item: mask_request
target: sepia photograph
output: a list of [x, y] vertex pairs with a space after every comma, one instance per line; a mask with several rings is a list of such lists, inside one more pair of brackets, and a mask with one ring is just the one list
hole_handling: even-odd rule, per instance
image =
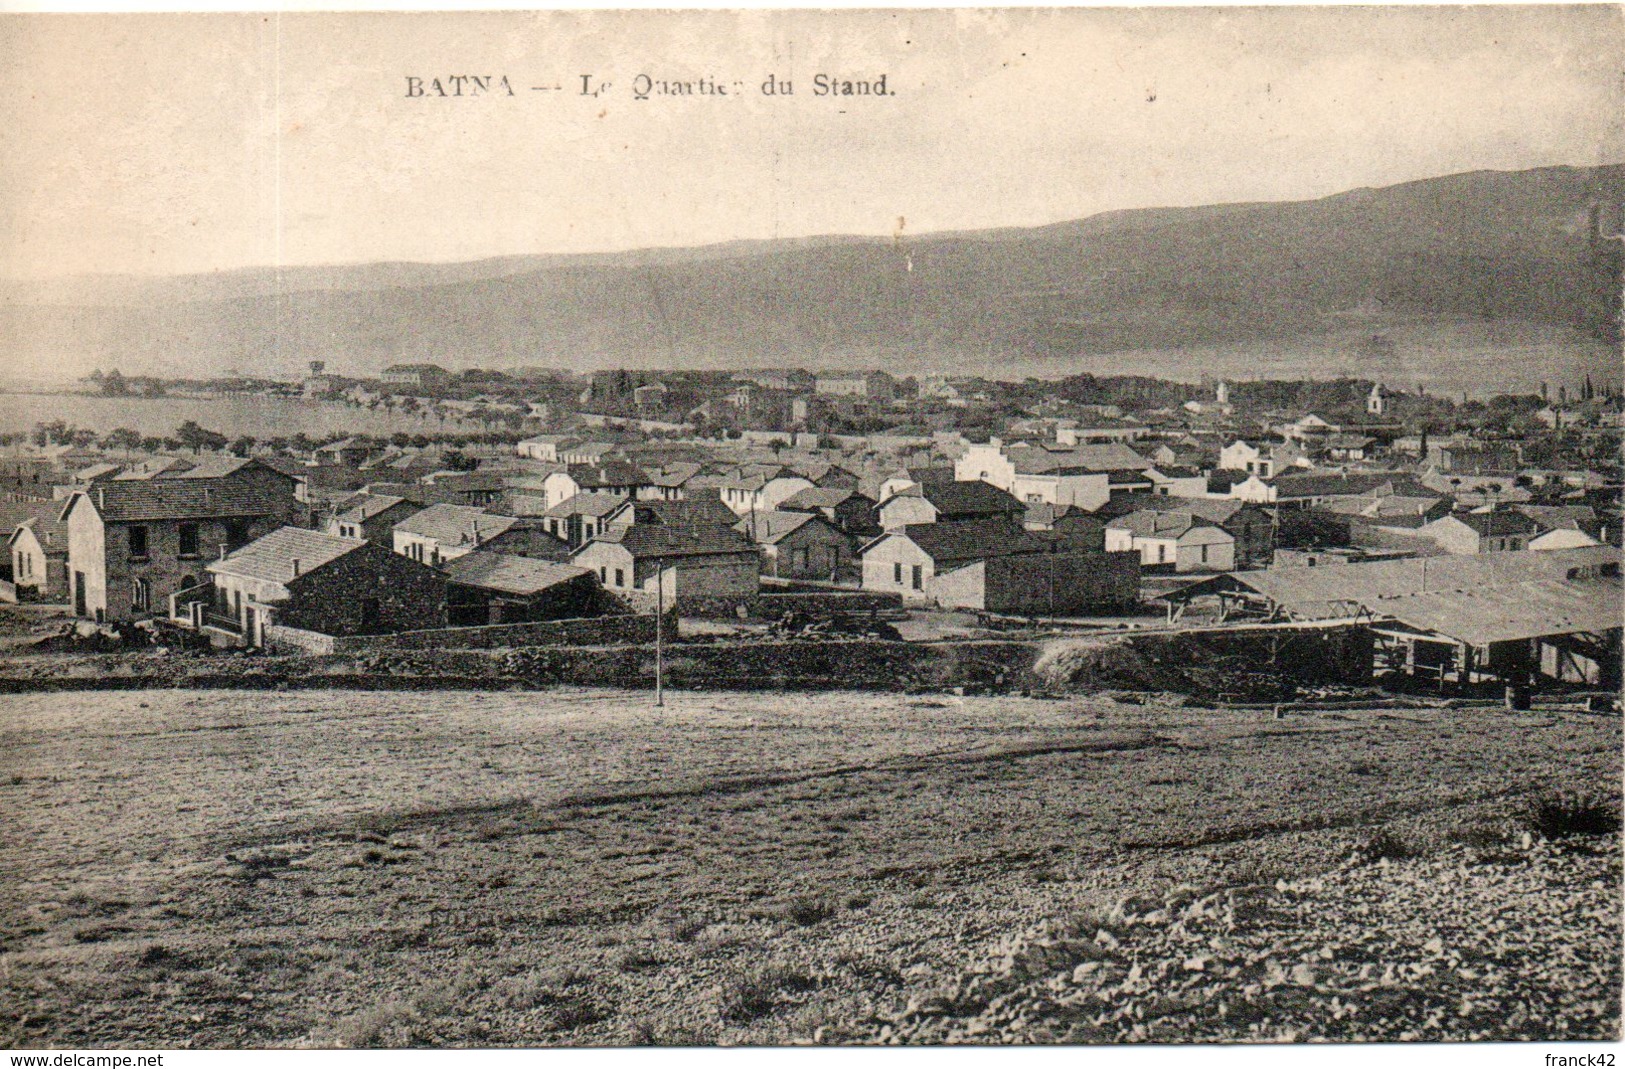
[[1464, 1044], [1467, 1059], [1523, 1043], [1520, 1066], [1611, 1065], [1622, 1038], [1622, 431], [1625, 427], [1625, 8], [1612, 4], [0, 13], [0, 1045], [59, 1067], [62, 1051], [193, 1052], [389, 1049], [834, 1047], [1159, 1049], [1200, 1058], [1220, 1045]]

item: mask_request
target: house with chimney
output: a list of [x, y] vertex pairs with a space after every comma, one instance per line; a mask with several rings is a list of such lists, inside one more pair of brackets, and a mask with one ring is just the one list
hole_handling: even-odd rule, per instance
[[520, 522], [517, 518], [493, 514], [479, 507], [435, 503], [395, 524], [392, 530], [394, 552], [420, 563], [436, 566], [485, 546]]
[[171, 595], [206, 584], [205, 565], [283, 526], [298, 524], [306, 508], [295, 499], [293, 479], [251, 459], [155, 472], [142, 477], [106, 479], [69, 495], [58, 517], [68, 530], [68, 597], [75, 614], [102, 622], [128, 622], [164, 613]]

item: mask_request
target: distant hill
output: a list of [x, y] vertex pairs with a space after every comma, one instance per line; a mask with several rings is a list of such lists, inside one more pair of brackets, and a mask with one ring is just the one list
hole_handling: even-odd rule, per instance
[[1060, 374], [1101, 365], [1103, 354], [1156, 352], [1162, 373], [1193, 379], [1203, 371], [1198, 352], [1262, 353], [1303, 350], [1392, 363], [1426, 382], [1430, 324], [1456, 337], [1513, 336], [1606, 368], [1619, 343], [1621, 242], [1593, 240], [1593, 211], [1616, 233], [1625, 193], [1625, 166], [1469, 173], [1306, 201], [1118, 211], [1049, 226], [885, 239], [825, 237], [583, 256], [523, 256], [454, 264], [395, 263], [251, 270], [150, 280], [112, 275], [0, 286], [0, 343], [13, 367], [41, 364], [69, 375], [116, 364], [127, 373], [206, 375], [234, 367], [288, 373], [317, 358], [336, 370], [366, 374], [398, 360], [431, 360], [449, 367], [534, 365], [707, 367], [873, 365], [920, 373], [973, 370]]

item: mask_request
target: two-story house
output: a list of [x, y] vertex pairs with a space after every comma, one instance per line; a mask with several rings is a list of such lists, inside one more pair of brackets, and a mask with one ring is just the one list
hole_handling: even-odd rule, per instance
[[170, 595], [205, 585], [205, 563], [299, 519], [304, 509], [295, 499], [292, 479], [254, 461], [242, 461], [224, 475], [195, 476], [186, 471], [160, 474], [146, 479], [106, 480], [70, 495], [59, 514], [68, 529], [69, 599], [77, 615], [113, 622], [130, 621], [165, 612]]

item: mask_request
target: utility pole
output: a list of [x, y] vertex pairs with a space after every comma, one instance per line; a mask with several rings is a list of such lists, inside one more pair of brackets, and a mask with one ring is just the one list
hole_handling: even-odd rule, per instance
[[656, 664], [655, 668], [656, 684], [656, 708], [662, 708], [664, 704], [663, 697], [663, 628], [664, 606], [663, 591], [664, 587], [663, 560], [656, 557], [657, 610], [656, 619]]

